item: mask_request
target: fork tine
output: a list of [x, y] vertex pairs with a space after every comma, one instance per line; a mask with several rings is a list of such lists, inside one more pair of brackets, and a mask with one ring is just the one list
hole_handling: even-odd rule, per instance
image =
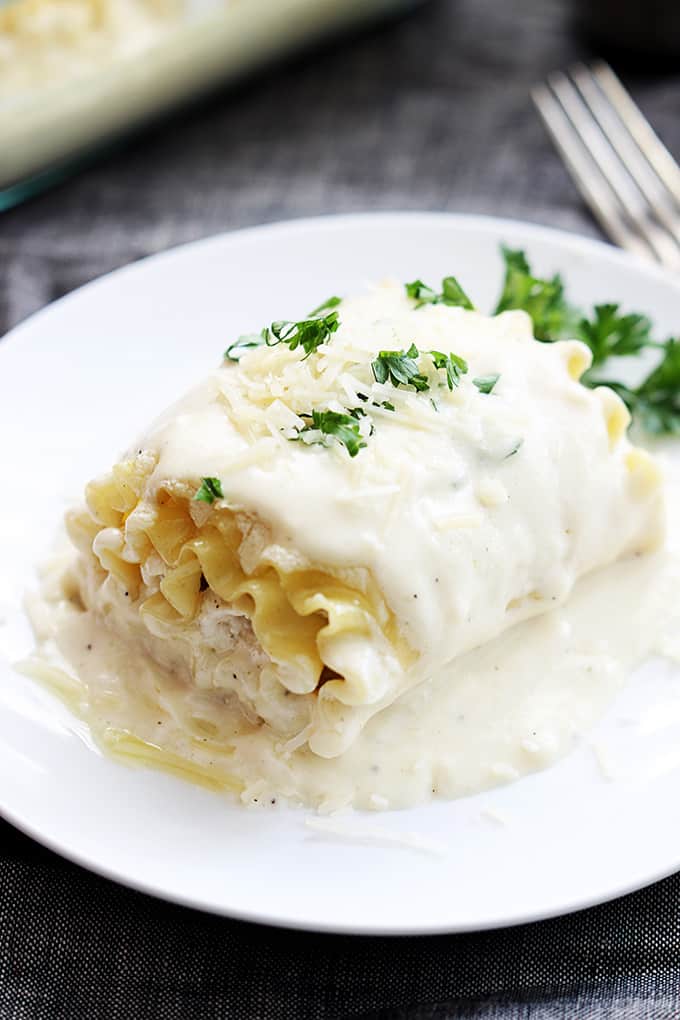
[[675, 201], [680, 205], [680, 167], [656, 134], [609, 65], [601, 61], [592, 66], [593, 73], [603, 91], [628, 129], [646, 158], [674, 197]]
[[680, 217], [675, 209], [672, 195], [666, 189], [664, 183], [647, 160], [627, 127], [617, 114], [598, 84], [592, 72], [584, 65], [578, 65], [570, 71], [572, 78], [607, 139], [616, 152], [661, 223], [680, 244]]
[[580, 138], [609, 184], [627, 215], [650, 246], [658, 260], [671, 268], [680, 269], [680, 247], [668, 233], [649, 217], [647, 203], [628, 172], [607, 140], [571, 81], [560, 71], [549, 76], [548, 82]]
[[605, 231], [620, 247], [648, 259], [654, 259], [654, 254], [649, 245], [630, 229], [621, 214], [621, 207], [607, 180], [593, 161], [563, 109], [545, 84], [533, 88], [531, 95], [543, 122], [565, 163], [580, 192]]

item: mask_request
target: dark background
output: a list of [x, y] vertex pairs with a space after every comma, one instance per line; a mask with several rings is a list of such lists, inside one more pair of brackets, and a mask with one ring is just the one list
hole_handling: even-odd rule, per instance
[[[250, 224], [320, 213], [383, 209], [429, 209], [500, 214], [598, 235], [529, 103], [529, 88], [549, 72], [589, 55], [589, 46], [574, 32], [571, 5], [561, 0], [433, 0], [406, 18], [325, 48], [218, 96], [150, 130], [50, 192], [0, 217], [0, 334], [32, 312], [97, 275], [171, 245]], [[569, 918], [488, 934], [416, 939], [349, 938], [285, 932], [205, 916], [128, 891], [61, 861], [0, 822], [0, 1020], [131, 1020], [155, 1018], [397, 1017], [524, 1020], [588, 1020], [598, 1017], [662, 1019], [680, 1016], [680, 881], [675, 877], [631, 897]], [[636, 68], [618, 59], [616, 67], [670, 149], [680, 155], [680, 66]]]
[[[410, 16], [324, 50], [213, 99], [166, 124], [152, 128], [126, 148], [40, 198], [0, 216], [0, 333], [27, 315], [89, 279], [149, 253], [213, 233], [277, 219], [354, 210], [428, 209], [495, 213], [589, 233], [596, 233], [529, 102], [528, 89], [552, 70], [563, 67], [589, 53], [573, 34], [571, 5], [561, 0], [433, 0]], [[680, 72], [624, 76], [639, 103], [672, 149], [680, 151]]]

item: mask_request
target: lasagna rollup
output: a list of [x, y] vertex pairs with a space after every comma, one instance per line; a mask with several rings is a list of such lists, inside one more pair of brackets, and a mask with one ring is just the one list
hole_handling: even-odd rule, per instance
[[88, 485], [85, 507], [68, 515], [68, 530], [78, 549], [77, 576], [82, 603], [123, 640], [140, 648], [184, 687], [222, 691], [237, 700], [249, 719], [268, 725], [285, 740], [328, 758], [344, 752], [370, 717], [464, 652], [497, 636], [503, 629], [563, 602], [580, 576], [621, 557], [647, 551], [659, 543], [664, 528], [660, 476], [652, 459], [625, 437], [629, 413], [611, 389], [587, 389], [578, 382], [591, 357], [580, 342], [538, 343], [524, 312], [506, 312], [492, 319], [462, 308], [417, 304], [398, 285], [386, 284], [338, 306], [338, 328], [309, 354], [293, 344], [254, 341], [159, 419], [107, 476]]

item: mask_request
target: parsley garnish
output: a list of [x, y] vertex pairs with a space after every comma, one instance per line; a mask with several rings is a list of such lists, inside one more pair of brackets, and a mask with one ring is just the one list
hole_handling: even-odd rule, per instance
[[262, 332], [263, 341], [269, 346], [274, 346], [284, 342], [292, 352], [301, 346], [307, 357], [318, 349], [339, 327], [339, 316], [337, 311], [332, 311], [323, 316], [314, 317], [296, 322], [281, 320], [273, 322], [270, 327], [265, 327]]
[[474, 310], [474, 306], [454, 276], [448, 276], [442, 280], [442, 292], [437, 292], [419, 279], [405, 285], [407, 296], [417, 301], [417, 307], [421, 307], [426, 304], [442, 304], [464, 308], [470, 310]]
[[522, 446], [524, 441], [523, 438], [519, 438], [513, 445], [509, 452], [501, 459], [508, 459], [517, 453]]
[[535, 338], [544, 341], [554, 340], [572, 327], [576, 316], [575, 311], [566, 301], [564, 295], [564, 285], [558, 273], [550, 279], [541, 279], [533, 276], [524, 252], [510, 249], [504, 246], [502, 250], [506, 268], [503, 289], [495, 310], [495, 315], [510, 309], [522, 309], [530, 315], [533, 321]]
[[498, 374], [489, 374], [491, 375], [477, 377], [472, 380], [474, 384], [482, 394], [490, 394], [501, 376]]
[[637, 354], [646, 347], [655, 345], [651, 335], [651, 322], [646, 316], [634, 313], [620, 314], [618, 304], [595, 305], [593, 319], [581, 318], [573, 334], [589, 346], [593, 354], [593, 366], [601, 364], [612, 356], [627, 356]]
[[199, 488], [194, 496], [194, 500], [201, 501], [211, 504], [217, 499], [223, 499], [224, 497], [221, 482], [219, 478], [211, 477], [204, 477]]
[[429, 382], [427, 376], [419, 372], [417, 361], [419, 352], [415, 344], [411, 344], [408, 351], [380, 351], [377, 358], [371, 364], [374, 379], [379, 383], [391, 382], [396, 388], [400, 385], [409, 386], [420, 392], [429, 389]]
[[318, 316], [323, 311], [338, 307], [341, 303], [342, 299], [337, 296], [332, 296], [314, 309], [309, 313], [310, 317]]
[[663, 434], [680, 435], [680, 339], [670, 339], [660, 346], [664, 352], [662, 359], [654, 370], [636, 388], [631, 388], [621, 383], [605, 380], [596, 380], [593, 384], [609, 386], [617, 392], [628, 406], [631, 413], [648, 432], [659, 435]]
[[[637, 313], [622, 313], [618, 304], [612, 303], [595, 306], [592, 318], [581, 314], [566, 301], [562, 279], [557, 275], [548, 280], [533, 277], [524, 252], [503, 248], [506, 270], [504, 287], [495, 312], [513, 308], [525, 309], [533, 319], [536, 338], [547, 342], [573, 337], [581, 339], [593, 353], [593, 365], [583, 376], [580, 382], [589, 387], [607, 385], [616, 391], [628, 406], [634, 419], [650, 433], [680, 435], [680, 339], [669, 339], [661, 344], [653, 338], [651, 323], [647, 316]], [[611, 357], [637, 356], [648, 347], [663, 352], [655, 368], [634, 387], [608, 378], [602, 368]]]
[[459, 383], [462, 375], [467, 373], [468, 369], [467, 362], [462, 358], [454, 354], [445, 355], [440, 351], [429, 351], [436, 369], [445, 369], [448, 387], [452, 391]]
[[261, 334], [246, 334], [241, 336], [233, 343], [228, 347], [224, 353], [224, 358], [236, 362], [249, 350], [262, 346], [265, 342], [263, 335]]
[[333, 295], [312, 311], [308, 318], [295, 322], [284, 320], [273, 321], [269, 327], [264, 327], [259, 334], [247, 334], [240, 337], [225, 350], [224, 358], [237, 362], [249, 350], [263, 345], [272, 346], [284, 343], [293, 351], [300, 347], [305, 351], [305, 358], [315, 352], [320, 345], [327, 341], [340, 325], [339, 314], [336, 310], [342, 299]]
[[[381, 351], [377, 359], [372, 362], [373, 375], [377, 382], [382, 383], [389, 381], [396, 387], [400, 385], [413, 386], [419, 393], [430, 389], [428, 377], [419, 371], [417, 361], [421, 353], [413, 343], [407, 351]], [[449, 390], [453, 390], [459, 383], [461, 378], [468, 370], [467, 362], [457, 355], [432, 350], [428, 352], [437, 371], [444, 368]], [[389, 404], [390, 411], [395, 409]], [[386, 402], [382, 406], [388, 406]]]
[[[394, 405], [389, 401], [385, 400], [380, 402], [375, 401], [371, 401], [371, 406], [376, 407], [381, 407], [392, 412], [396, 410]], [[357, 397], [364, 402], [368, 402], [368, 395], [358, 392]]]
[[[330, 410], [324, 411], [312, 410], [311, 414], [304, 414], [300, 417], [311, 419], [310, 423], [304, 426], [293, 439], [297, 440], [307, 432], [318, 431], [324, 436], [333, 437], [344, 445], [350, 457], [355, 457], [361, 449], [367, 445], [361, 433], [358, 417], [366, 413], [360, 408], [354, 408], [347, 414], [336, 412]], [[313, 442], [324, 443], [323, 437], [312, 441]]]

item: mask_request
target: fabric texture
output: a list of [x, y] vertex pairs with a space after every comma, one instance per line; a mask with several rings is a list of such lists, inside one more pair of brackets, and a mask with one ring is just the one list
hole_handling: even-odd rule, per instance
[[[150, 130], [44, 196], [0, 216], [0, 334], [26, 316], [97, 275], [167, 246], [255, 223], [322, 213], [383, 209], [431, 209], [500, 214], [598, 235], [529, 103], [529, 88], [550, 71], [589, 54], [573, 28], [567, 0], [433, 0], [412, 14], [315, 52], [217, 96]], [[130, 891], [70, 865], [0, 822], [0, 1020], [185, 1020], [366, 1017], [375, 1020], [633, 1020], [664, 1020], [680, 1016], [680, 875], [628, 897], [573, 916], [496, 932], [430, 938], [354, 938], [282, 931], [203, 915]], [[667, 144], [680, 155], [679, 71], [634, 73], [623, 68], [625, 80]]]

